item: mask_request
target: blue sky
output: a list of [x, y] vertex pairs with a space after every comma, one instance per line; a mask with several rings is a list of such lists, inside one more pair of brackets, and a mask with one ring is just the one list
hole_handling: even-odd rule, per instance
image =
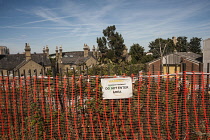
[[210, 0], [178, 0], [174, 1], [168, 0], [0, 0], [0, 45], [9, 47], [11, 53], [23, 53], [25, 43], [29, 43], [33, 52], [42, 52], [43, 46], [48, 45], [51, 53], [54, 53], [56, 46], [62, 46], [64, 51], [75, 51], [82, 50], [84, 43], [89, 45], [92, 49], [93, 44], [97, 47], [96, 38], [103, 36], [102, 32], [107, 26], [115, 25], [117, 30], [123, 37], [128, 48], [134, 43], [138, 43], [148, 51], [148, 43], [160, 37], [166, 39], [175, 36], [185, 36], [189, 39], [193, 37], [199, 37], [203, 39], [210, 38]]

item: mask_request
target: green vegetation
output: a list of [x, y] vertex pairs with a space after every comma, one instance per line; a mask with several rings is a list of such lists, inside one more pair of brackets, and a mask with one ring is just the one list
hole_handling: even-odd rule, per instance
[[143, 47], [138, 44], [133, 44], [130, 48], [130, 50], [129, 54], [130, 54], [132, 59], [131, 62], [133, 64], [144, 64], [152, 60], [153, 60], [153, 56], [151, 55], [146, 55], [144, 47]]
[[106, 58], [110, 59], [112, 62], [117, 63], [118, 63], [124, 60], [123, 53], [123, 52], [125, 48], [124, 40], [122, 36], [122, 35], [115, 31], [116, 29], [114, 24], [113, 26], [109, 26], [105, 29], [103, 31], [104, 36], [102, 37], [97, 38], [97, 41], [99, 49], [102, 54], [101, 60], [104, 64], [106, 62], [105, 59]]
[[130, 54], [132, 58], [131, 62], [134, 64], [139, 63], [142, 61], [142, 57], [145, 55], [144, 50], [144, 48], [138, 44], [134, 44], [130, 47], [130, 51], [129, 54]]
[[[60, 79], [42, 80], [28, 79], [27, 85], [22, 84], [18, 79], [15, 85], [17, 86], [6, 89], [1, 88], [0, 97], [1, 95], [0, 106], [1, 108], [0, 139], [46, 139], [107, 139], [112, 138], [127, 139], [150, 139], [151, 137], [154, 139], [168, 139], [168, 135], [172, 139], [183, 139], [187, 136], [186, 131], [186, 117], [188, 125], [188, 138], [192, 140], [199, 139], [208, 139], [209, 137], [205, 117], [209, 120], [209, 105], [203, 101], [209, 100], [210, 95], [204, 91], [189, 89], [182, 85], [183, 83], [178, 82], [178, 77], [171, 79], [161, 79], [149, 77], [143, 77], [143, 79], [136, 80], [133, 84], [133, 97], [128, 99], [108, 100], [103, 100], [100, 82], [100, 77], [90, 77], [84, 76], [82, 77], [69, 77]], [[0, 81], [4, 87], [9, 87], [5, 79]]]
[[[199, 54], [201, 53], [201, 38], [195, 37], [191, 38], [189, 42], [188, 43], [187, 37], [183, 36], [180, 36], [175, 40], [168, 38], [169, 39], [158, 38], [153, 41], [150, 42], [148, 46], [150, 51], [153, 55], [146, 55], [145, 49], [141, 45], [137, 43], [133, 44], [130, 48], [129, 54], [132, 58], [129, 64], [144, 64], [155, 59], [159, 57], [162, 57], [167, 54], [173, 53], [175, 50], [179, 52], [183, 52], [190, 51]], [[116, 32], [116, 28], [114, 24], [113, 26], [109, 26], [105, 29], [103, 31], [103, 37], [99, 37], [97, 38], [97, 42], [101, 56], [99, 59], [99, 63], [103, 65], [104, 64], [112, 64], [112, 63], [116, 64], [125, 63], [127, 62], [126, 58], [127, 57], [123, 54], [126, 48], [123, 37], [120, 33]]]
[[158, 38], [151, 42], [150, 43], [148, 47], [150, 48], [149, 52], [152, 52], [155, 59], [156, 58], [161, 57], [162, 54], [163, 56], [170, 53], [173, 53], [175, 50], [179, 52], [185, 52], [190, 51], [199, 54], [201, 53], [201, 38], [193, 37], [194, 38], [190, 39], [190, 42], [187, 41], [187, 37], [178, 37], [177, 39], [176, 46], [174, 43], [172, 39], [166, 39]]

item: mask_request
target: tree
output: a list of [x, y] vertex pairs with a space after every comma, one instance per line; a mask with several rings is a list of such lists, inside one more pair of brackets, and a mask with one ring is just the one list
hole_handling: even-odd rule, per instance
[[107, 46], [106, 42], [107, 44], [106, 39], [105, 37], [100, 37], [102, 38], [97, 38], [98, 48], [99, 46], [99, 51], [103, 54], [107, 52], [108, 49]]
[[97, 38], [97, 42], [98, 44], [99, 50], [102, 54], [102, 61], [106, 58], [107, 58], [113, 61], [111, 62], [118, 63], [124, 59], [123, 55], [123, 51], [125, 48], [124, 40], [122, 36], [122, 35], [117, 32], [116, 33], [116, 28], [114, 24], [113, 26], [109, 26], [105, 29], [103, 31], [104, 36], [102, 37]]
[[151, 49], [148, 51], [153, 53], [153, 57], [155, 58], [162, 57], [165, 55], [170, 53], [174, 51], [175, 47], [174, 43], [172, 42], [174, 41], [168, 38], [169, 39], [156, 38], [158, 39], [154, 39], [156, 40], [151, 42], [150, 43], [148, 47]]
[[194, 37], [190, 39], [189, 47], [189, 51], [199, 54], [201, 53], [201, 40], [203, 39], [200, 38]]
[[134, 64], [141, 62], [142, 57], [145, 55], [144, 49], [145, 51], [144, 47], [143, 47], [138, 44], [133, 44], [130, 48], [130, 50], [129, 55], [130, 53], [132, 60], [130, 61]]
[[154, 59], [153, 55], [144, 55], [141, 59], [141, 63], [145, 64], [146, 63], [152, 61]]
[[189, 44], [187, 40], [187, 37], [183, 36], [184, 37], [178, 37], [177, 39], [176, 50], [179, 52], [185, 52], [189, 51]]

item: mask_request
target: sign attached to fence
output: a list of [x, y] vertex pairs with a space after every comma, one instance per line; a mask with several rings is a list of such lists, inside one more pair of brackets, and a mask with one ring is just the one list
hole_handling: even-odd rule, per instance
[[132, 97], [133, 93], [132, 88], [132, 81], [131, 77], [126, 77], [124, 78], [109, 78], [101, 79], [102, 90], [103, 94], [103, 99], [117, 99], [128, 98]]

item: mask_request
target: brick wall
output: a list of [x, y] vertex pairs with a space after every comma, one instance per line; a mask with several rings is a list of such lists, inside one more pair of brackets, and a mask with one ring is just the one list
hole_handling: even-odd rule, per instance
[[[26, 75], [29, 75], [29, 70], [31, 70], [31, 74], [34, 75], [36, 74], [35, 71], [36, 70], [38, 76], [41, 75], [43, 67], [44, 66], [42, 66], [35, 62], [31, 60], [32, 61], [28, 61], [28, 63], [27, 63], [19, 69], [21, 76], [25, 75], [24, 74], [24, 70], [26, 73]], [[18, 76], [18, 74], [16, 71], [16, 76]]]
[[[182, 63], [185, 63], [186, 65], [186, 70], [187, 72], [191, 72], [195, 71], [193, 72], [198, 72], [203, 70], [202, 67], [202, 63], [201, 66], [199, 64], [195, 63], [192, 62], [186, 59], [184, 59], [183, 58]], [[160, 72], [160, 67], [161, 63], [160, 62], [162, 61], [158, 60], [154, 62], [147, 65], [147, 71], [148, 71], [152, 74], [158, 74], [159, 70]], [[182, 69], [181, 70], [182, 72]]]
[[[160, 70], [161, 61], [159, 60], [156, 61], [152, 63], [147, 65], [147, 71], [151, 73], [152, 74], [156, 74], [154, 75], [158, 74], [158, 73]], [[154, 68], [154, 72], [153, 70]], [[153, 67], [153, 65], [154, 65], [154, 66]]]
[[199, 66], [200, 68], [199, 64], [195, 63], [192, 63], [191, 61], [184, 59], [183, 58], [183, 63], [187, 64], [186, 65], [186, 71], [189, 72], [194, 72], [192, 71], [196, 72], [203, 71], [202, 66], [201, 67], [199, 71]]

